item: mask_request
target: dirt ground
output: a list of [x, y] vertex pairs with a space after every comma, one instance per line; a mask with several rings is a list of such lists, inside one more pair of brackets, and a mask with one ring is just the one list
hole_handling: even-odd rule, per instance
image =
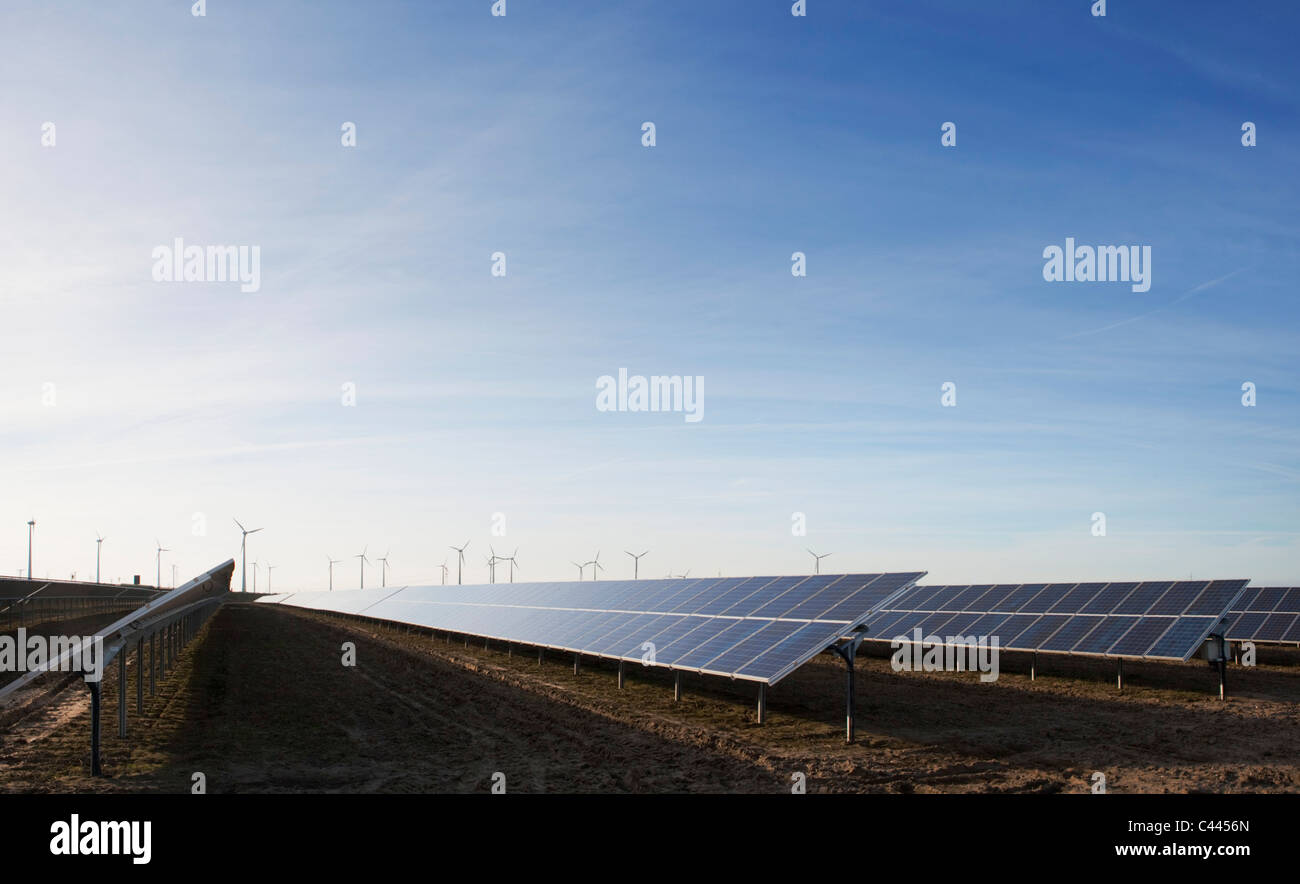
[[[116, 668], [105, 677], [103, 778], [89, 778], [89, 693], [76, 678], [42, 692], [30, 707], [0, 719], [0, 791], [187, 792], [194, 772], [203, 772], [210, 792], [487, 792], [499, 772], [510, 792], [781, 792], [801, 773], [810, 792], [1087, 792], [1094, 772], [1103, 772], [1110, 792], [1300, 792], [1300, 652], [1263, 647], [1258, 668], [1229, 668], [1229, 701], [1217, 700], [1217, 676], [1204, 664], [1125, 663], [1125, 691], [1116, 690], [1113, 662], [1041, 656], [1037, 680], [1029, 680], [1027, 655], [1005, 654], [999, 681], [981, 685], [975, 673], [893, 673], [883, 650], [858, 660], [856, 743], [844, 744], [844, 664], [824, 655], [769, 691], [767, 722], [755, 724], [755, 687], [708, 677], [683, 677], [684, 700], [674, 704], [671, 675], [629, 663], [625, 690], [618, 690], [615, 665], [587, 660], [575, 677], [571, 657], [551, 653], [539, 668], [535, 650], [464, 642], [289, 609], [232, 602], [211, 619], [137, 716], [133, 654], [128, 671], [129, 734], [117, 737]], [[341, 665], [342, 642], [356, 642], [357, 666]]]

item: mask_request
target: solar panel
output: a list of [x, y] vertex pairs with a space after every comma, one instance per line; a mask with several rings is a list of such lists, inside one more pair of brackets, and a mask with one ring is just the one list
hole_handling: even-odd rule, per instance
[[1240, 596], [1232, 606], [1226, 636], [1230, 641], [1272, 643], [1300, 643], [1300, 587], [1252, 587]]
[[486, 586], [433, 586], [284, 594], [260, 598], [258, 602], [349, 614], [617, 660], [642, 662], [649, 645], [655, 649], [650, 665], [774, 684], [874, 615], [887, 603], [911, 589], [924, 572], [802, 576], [494, 584]]
[[1080, 584], [1064, 593], [1048, 608], [1049, 613], [1058, 614], [1074, 614], [1079, 613], [1083, 606], [1090, 602], [1103, 587], [1103, 583], [1086, 583]]
[[[887, 604], [867, 624], [870, 639], [916, 641], [912, 630], [920, 628], [923, 642], [946, 642], [951, 635], [997, 637], [1000, 647], [1007, 650], [1175, 660], [1188, 660], [1244, 592], [1246, 580], [1025, 584], [1018, 585], [917, 587]], [[1285, 616], [1246, 614], [1238, 623], [1273, 637], [1300, 634], [1300, 612], [1287, 612]], [[1264, 600], [1270, 607], [1291, 593], [1281, 588]]]
[[1298, 616], [1295, 614], [1277, 613], [1270, 614], [1257, 632], [1256, 640], [1263, 642], [1281, 642]]

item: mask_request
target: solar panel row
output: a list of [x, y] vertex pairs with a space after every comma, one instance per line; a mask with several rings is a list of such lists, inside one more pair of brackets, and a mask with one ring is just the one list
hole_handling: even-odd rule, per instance
[[1300, 643], [1300, 587], [1253, 587], [1247, 589], [1232, 607], [1227, 635], [1228, 640], [1283, 643]]
[[620, 581], [573, 583], [522, 583], [481, 586], [442, 586], [338, 592], [297, 593], [263, 598], [258, 601], [364, 616], [440, 630], [594, 656], [773, 684], [814, 656], [924, 574], [919, 573]]
[[871, 639], [914, 641], [918, 628], [923, 639], [963, 636], [997, 636], [1001, 649], [1106, 656], [1185, 660], [1195, 653], [1245, 587], [1246, 580], [1208, 581], [948, 586], [916, 586], [901, 594], [865, 623]]

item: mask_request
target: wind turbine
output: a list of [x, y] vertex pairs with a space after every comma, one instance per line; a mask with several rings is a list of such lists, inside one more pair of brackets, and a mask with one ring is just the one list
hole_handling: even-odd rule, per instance
[[268, 576], [267, 579], [267, 592], [269, 593], [272, 591], [271, 586], [271, 573], [275, 566], [271, 565], [268, 560], [267, 567]]
[[462, 579], [462, 572], [464, 561], [464, 550], [470, 545], [470, 541], [468, 539], [463, 546], [459, 548], [453, 546], [449, 548], [458, 552], [458, 585], [461, 585]]
[[172, 563], [171, 567], [172, 569], [172, 578], [173, 576], [171, 587], [174, 589], [176, 585], [176, 574], [178, 567], [177, 563]]
[[162, 547], [160, 542], [156, 537], [157, 547], [157, 581], [155, 585], [157, 588], [161, 588], [161, 583], [160, 579], [161, 571], [161, 553], [167, 551], [171, 551], [170, 549]]
[[575, 565], [578, 569], [579, 575], [579, 581], [581, 581], [584, 567], [584, 565], [571, 560], [571, 564]]
[[354, 556], [360, 560], [360, 588], [364, 590], [364, 565], [369, 561], [365, 554], [368, 547], [363, 547], [363, 551], [361, 554]]
[[625, 553], [634, 559], [634, 579], [638, 579], [639, 559], [648, 553], [648, 549], [640, 554], [634, 554], [629, 551], [625, 551]]
[[598, 580], [597, 569], [604, 570], [602, 565], [599, 562], [599, 550], [591, 562], [583, 563], [593, 565], [593, 581]]
[[258, 570], [258, 564], [257, 560], [254, 560], [253, 565], [254, 571], [253, 592], [256, 594], [257, 591], [256, 586]]
[[382, 564], [381, 569], [381, 588], [386, 586], [386, 572], [389, 568], [388, 561], [388, 554], [392, 550], [386, 551], [385, 556], [378, 559]]
[[332, 568], [333, 564], [340, 562], [342, 560], [334, 560], [327, 555], [327, 559], [329, 563], [329, 590], [332, 591]]
[[102, 544], [105, 538], [97, 532], [96, 573], [96, 584], [100, 583], [100, 563]]
[[250, 530], [246, 529], [236, 518], [235, 522], [242, 532], [241, 547], [242, 570], [241, 577], [241, 592], [247, 592], [247, 573], [246, 540], [249, 535], [264, 530], [261, 528]]
[[30, 519], [27, 524], [29, 528], [29, 545], [28, 556], [27, 579], [32, 580], [32, 541], [35, 523], [34, 519]]
[[490, 580], [491, 585], [495, 583], [495, 565], [499, 560], [503, 560], [496, 556], [494, 550], [490, 545], [490, 551], [491, 555], [485, 560], [489, 568]]
[[446, 563], [446, 558], [443, 563], [439, 566], [442, 572], [442, 585], [446, 585], [446, 581], [448, 572], [448, 567]]
[[513, 572], [516, 565], [517, 547], [510, 557], [500, 557], [501, 561], [506, 561], [510, 563], [509, 578], [509, 582], [513, 584]]
[[820, 560], [832, 554], [824, 554], [818, 555], [810, 549], [806, 550], [815, 558], [815, 574], [819, 574]]

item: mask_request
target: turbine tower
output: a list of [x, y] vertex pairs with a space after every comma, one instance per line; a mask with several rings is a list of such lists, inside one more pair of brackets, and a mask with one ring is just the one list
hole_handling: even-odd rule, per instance
[[604, 570], [602, 565], [599, 562], [599, 550], [592, 561], [583, 564], [589, 564], [593, 566], [593, 581], [598, 580], [597, 569]]
[[268, 576], [267, 579], [267, 592], [270, 593], [272, 592], [271, 581], [272, 573], [274, 567], [268, 560], [267, 567]]
[[819, 555], [810, 549], [806, 550], [815, 558], [815, 574], [819, 574], [820, 560], [829, 556], [829, 553]]
[[388, 555], [391, 550], [388, 550], [384, 556], [378, 559], [381, 563], [381, 588], [386, 587], [386, 573], [389, 568], [388, 561]]
[[327, 555], [327, 559], [329, 563], [329, 590], [332, 591], [332, 565], [338, 563], [342, 560], [334, 560]]
[[354, 556], [360, 560], [360, 588], [364, 590], [364, 565], [369, 561], [365, 554], [368, 547], [363, 547], [363, 551], [361, 554]]
[[500, 557], [502, 561], [510, 562], [509, 577], [509, 582], [513, 584], [513, 573], [516, 566], [517, 547], [510, 557]]
[[250, 530], [246, 529], [236, 518], [235, 522], [242, 532], [241, 547], [242, 572], [241, 575], [241, 592], [247, 592], [247, 571], [246, 540], [249, 535], [264, 530], [261, 528]]
[[443, 563], [439, 566], [442, 572], [442, 585], [446, 585], [447, 575], [449, 570], [445, 558]]
[[258, 571], [258, 564], [257, 560], [254, 560], [253, 565], [254, 573], [253, 588], [253, 592], [256, 594], [257, 591], [256, 586]]
[[571, 564], [578, 568], [579, 577], [579, 581], [581, 581], [584, 567], [584, 565], [571, 560]]
[[160, 542], [156, 538], [157, 546], [157, 581], [155, 587], [161, 589], [161, 556], [162, 552], [171, 551], [170, 549], [162, 547]]
[[648, 553], [648, 550], [638, 554], [634, 554], [629, 551], [625, 551], [625, 553], [634, 559], [634, 579], [638, 579], [639, 559]]
[[464, 561], [464, 552], [470, 544], [470, 540], [467, 540], [462, 547], [458, 548], [453, 546], [449, 548], [458, 552], [458, 585], [461, 585], [462, 581], [462, 573]]
[[100, 564], [102, 544], [105, 538], [97, 532], [96, 570], [96, 584], [100, 584]]
[[32, 580], [32, 541], [35, 523], [34, 519], [30, 519], [27, 524], [29, 528], [29, 543], [28, 556], [27, 579]]

